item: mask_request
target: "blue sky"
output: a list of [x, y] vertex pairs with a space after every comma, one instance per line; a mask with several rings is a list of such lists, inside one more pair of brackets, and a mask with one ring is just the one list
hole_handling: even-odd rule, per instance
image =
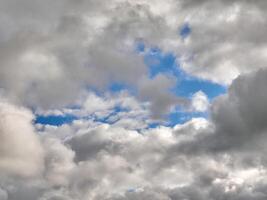
[[192, 31], [190, 26], [189, 23], [186, 23], [180, 28], [179, 33], [180, 35], [183, 39], [189, 36], [191, 32]]
[[44, 124], [46, 124], [56, 126], [60, 126], [64, 124], [70, 123], [74, 120], [78, 118], [72, 115], [64, 115], [66, 116], [58, 115], [50, 115], [46, 116], [38, 115], [36, 117], [35, 123]]

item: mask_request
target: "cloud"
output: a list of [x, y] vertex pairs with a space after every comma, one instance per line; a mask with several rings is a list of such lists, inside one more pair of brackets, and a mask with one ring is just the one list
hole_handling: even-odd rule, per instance
[[266, 101], [266, 94], [264, 85], [266, 84], [266, 70], [260, 70], [257, 72], [246, 75], [241, 76], [236, 79], [230, 87], [227, 95], [218, 98], [214, 103], [212, 107], [212, 113], [213, 119], [217, 127], [218, 134], [224, 144], [224, 145], [241, 148], [241, 147], [249, 149], [255, 145], [262, 146], [260, 141], [265, 139], [266, 126], [264, 121], [266, 114], [266, 110], [264, 105]]
[[72, 151], [67, 147], [59, 140], [55, 138], [51, 138], [49, 137], [44, 139], [44, 149], [46, 150], [45, 157], [45, 177], [49, 182], [50, 183], [56, 186], [61, 185], [59, 186], [66, 185], [68, 182], [68, 176], [71, 172], [75, 166], [74, 162], [73, 162], [75, 154], [73, 151]]
[[192, 98], [192, 106], [195, 111], [199, 112], [203, 112], [207, 111], [209, 106], [209, 102], [208, 98], [205, 93], [201, 92], [203, 91], [199, 91], [195, 93]]
[[[69, 116], [78, 121], [78, 119], [87, 121], [91, 120], [95, 123], [104, 121], [113, 125], [130, 129], [142, 129], [148, 126], [152, 122], [151, 115], [150, 102], [147, 101], [141, 102], [134, 96], [130, 94], [125, 90], [123, 90], [114, 94], [108, 92], [101, 94], [97, 94], [92, 91], [85, 92], [72, 108], [52, 109], [48, 110], [40, 109], [36, 110], [36, 114], [43, 117], [48, 118], [52, 116], [59, 117]], [[172, 95], [167, 93], [166, 95]]]
[[181, 97], [177, 97], [171, 93], [172, 86], [174, 85], [174, 79], [168, 77], [160, 74], [161, 75], [157, 75], [154, 79], [144, 79], [140, 81], [140, 97], [146, 101], [150, 102], [151, 104], [152, 117], [156, 119], [160, 119], [164, 114], [168, 114], [171, 110], [173, 110], [176, 105], [179, 105], [183, 107], [187, 107], [188, 102], [189, 103], [187, 99]]
[[182, 6], [187, 17], [191, 30], [190, 36], [185, 40], [185, 47], [188, 51], [187, 56], [185, 53], [185, 61], [182, 67], [187, 71], [201, 77], [209, 79], [218, 82], [228, 84], [239, 75], [244, 73], [251, 72], [257, 69], [266, 68], [266, 39], [265, 35], [266, 19], [265, 9], [267, 5], [265, 1], [259, 1], [255, 2], [249, 1], [222, 1], [218, 0], [214, 1], [207, 0], [199, 1], [182, 1]]
[[1, 50], [2, 54], [1, 65], [1, 85], [7, 96], [15, 101], [31, 107], [52, 108], [60, 107], [71, 104], [85, 87], [96, 88], [100, 90], [105, 89], [111, 81], [116, 81], [137, 86], [136, 80], [145, 76], [147, 70], [142, 56], [134, 52], [137, 39], [150, 36], [160, 38], [160, 33], [156, 34], [157, 27], [165, 26], [160, 17], [155, 15], [146, 4], [139, 4], [127, 2], [114, 1], [106, 3], [100, 3], [80, 1], [75, 3], [68, 1], [51, 2], [52, 9], [40, 1], [36, 2], [30, 0], [22, 4], [14, 0], [10, 3], [2, 2], [3, 33], [1, 37]]
[[4, 200], [7, 200], [8, 196], [6, 191], [1, 189], [0, 190], [0, 198]]
[[[77, 2], [65, 1], [51, 2], [52, 8], [39, 1], [28, 0], [22, 4], [14, 0], [9, 3], [1, 1], [3, 33], [1, 35], [1, 86], [10, 98], [31, 107], [54, 108], [71, 104], [86, 86], [101, 89], [106, 88], [111, 81], [124, 82], [142, 90], [144, 86], [136, 83], [136, 79], [142, 79], [148, 73], [142, 56], [134, 52], [136, 41], [141, 39], [148, 46], [158, 46], [166, 52], [175, 51], [178, 60], [186, 71], [197, 76], [221, 83], [228, 84], [240, 74], [264, 67], [266, 61], [264, 40], [265, 36], [265, 1], [254, 3], [247, 1], [175, 1], [169, 0], [164, 3], [157, 1], [152, 5], [149, 1], [141, 0], [136, 2], [128, 1], [114, 1], [104, 2], [81, 1]], [[185, 23], [189, 25], [191, 29], [189, 36], [184, 40], [176, 33]], [[219, 16], [217, 12], [221, 10], [225, 10]]]
[[266, 139], [266, 126], [265, 122], [266, 111], [264, 105], [266, 101], [265, 89], [266, 79], [266, 70], [259, 70], [259, 71], [240, 76], [232, 82], [227, 93], [227, 94], [219, 96], [212, 102], [210, 114], [211, 114], [211, 121], [214, 127], [214, 131], [208, 132], [206, 134], [197, 136], [196, 140], [186, 142], [179, 147], [180, 151], [184, 151], [188, 153], [201, 153], [205, 152], [214, 153], [220, 153], [225, 151], [234, 152], [238, 152], [245, 155], [245, 157], [257, 153], [261, 158], [263, 163], [265, 163], [265, 149], [263, 141]]
[[[226, 146], [218, 152], [208, 152], [210, 137], [217, 136], [217, 145], [221, 143], [220, 134], [228, 134], [224, 132], [219, 132], [218, 126], [221, 122], [223, 126], [223, 121], [210, 122], [206, 119], [198, 118], [172, 128], [162, 126], [157, 128], [145, 129], [139, 132], [114, 125], [98, 124], [93, 125], [83, 120], [79, 120], [71, 124], [60, 127], [45, 126], [38, 128], [39, 144], [44, 150], [44, 160], [43, 165], [44, 173], [31, 178], [20, 176], [13, 179], [9, 176], [0, 180], [4, 195], [13, 200], [22, 199], [28, 200], [75, 199], [79, 200], [88, 199], [138, 199], [143, 198], [150, 199], [177, 199], [181, 198], [196, 199], [216, 199], [220, 198], [233, 199], [264, 199], [266, 194], [264, 189], [265, 185], [266, 171], [263, 164], [264, 156], [261, 151], [250, 149], [246, 151], [241, 151], [238, 145], [234, 151]], [[205, 150], [206, 154], [201, 154], [200, 152], [182, 151], [185, 143], [188, 149], [192, 148], [191, 143], [200, 151]], [[260, 80], [257, 76], [260, 72], [256, 75], [244, 78], [244, 87], [246, 81], [251, 79]], [[217, 101], [222, 101], [221, 97], [214, 102], [212, 106], [218, 106]], [[237, 138], [242, 132], [236, 132], [236, 136], [231, 136]], [[203, 137], [206, 145], [201, 146]], [[243, 80], [242, 77], [235, 81]], [[14, 106], [12, 106], [16, 109], [21, 109]], [[231, 96], [231, 91], [227, 94]], [[32, 155], [32, 151], [27, 154]]]
[[0, 151], [1, 155], [0, 166], [0, 175], [21, 176], [25, 177], [37, 175], [42, 172], [43, 166], [43, 150], [41, 144], [37, 135], [36, 134], [32, 125], [33, 116], [31, 112], [24, 108], [17, 107], [1, 99], [0, 106], [0, 144]]

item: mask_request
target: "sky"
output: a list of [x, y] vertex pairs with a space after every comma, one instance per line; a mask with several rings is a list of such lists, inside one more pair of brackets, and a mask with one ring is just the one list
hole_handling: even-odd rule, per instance
[[78, 0], [0, 0], [0, 200], [267, 200], [267, 127], [266, 123], [267, 117], [267, 29], [267, 2], [262, 0]]

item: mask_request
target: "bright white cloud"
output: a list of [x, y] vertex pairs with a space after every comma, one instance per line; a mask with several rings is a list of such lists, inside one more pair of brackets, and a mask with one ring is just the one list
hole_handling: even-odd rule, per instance
[[6, 100], [1, 99], [0, 104], [0, 153], [1, 157], [0, 162], [0, 172], [1, 176], [5, 175], [16, 176], [26, 176], [24, 177], [39, 175], [37, 174], [42, 173], [43, 167], [43, 150], [41, 144], [37, 135], [36, 134], [32, 125], [33, 116], [31, 112], [27, 109], [14, 106], [5, 101]]
[[201, 92], [203, 91], [199, 91], [195, 93], [192, 98], [192, 106], [195, 111], [199, 112], [203, 112], [207, 111], [209, 106], [209, 102], [208, 98], [205, 93]]

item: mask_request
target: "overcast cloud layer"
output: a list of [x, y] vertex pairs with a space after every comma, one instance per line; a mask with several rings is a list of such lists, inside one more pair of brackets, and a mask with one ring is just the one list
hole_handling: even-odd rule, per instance
[[[0, 200], [267, 200], [267, 194], [267, 52], [267, 1], [261, 0], [83, 0], [0, 0]], [[148, 54], [152, 54], [155, 49], [174, 55], [177, 68], [190, 76], [223, 85], [228, 88], [227, 92], [211, 100], [202, 90], [186, 96], [177, 96], [173, 90], [180, 80], [173, 73], [161, 73], [151, 76], [145, 59]], [[200, 113], [202, 117], [193, 117], [184, 123], [168, 126], [167, 115], [178, 110], [187, 113]], [[72, 117], [72, 122], [56, 126], [35, 122], [37, 116], [51, 116]], [[116, 91], [109, 88], [114, 83], [124, 85], [123, 89]], [[143, 45], [144, 49], [138, 49], [138, 45]]]

